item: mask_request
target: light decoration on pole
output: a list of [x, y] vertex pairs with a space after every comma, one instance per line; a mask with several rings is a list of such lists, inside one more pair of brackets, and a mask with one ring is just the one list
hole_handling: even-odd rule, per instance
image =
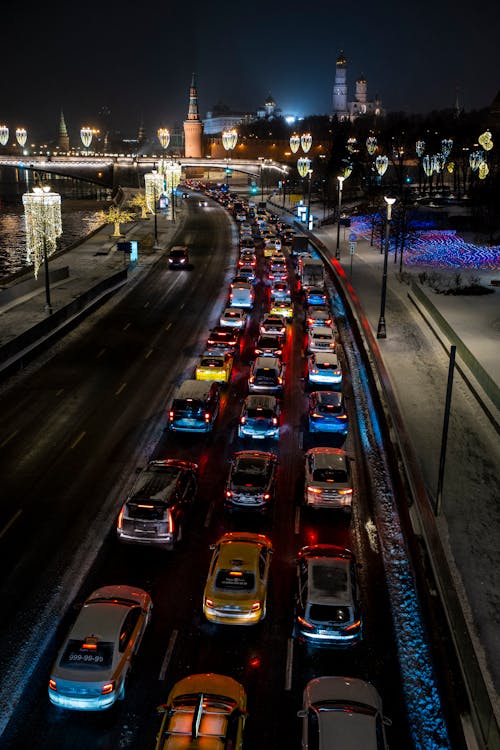
[[182, 167], [180, 163], [174, 162], [173, 160], [165, 163], [165, 172], [166, 190], [170, 195], [171, 219], [175, 222], [175, 212], [174, 207], [175, 191], [181, 179]]
[[455, 162], [452, 161], [447, 163], [447, 171], [451, 174], [454, 172], [455, 168]]
[[345, 179], [349, 178], [352, 173], [353, 169], [353, 164], [349, 163], [344, 166], [343, 171], [343, 178]]
[[420, 158], [424, 155], [426, 146], [425, 141], [419, 139], [416, 143], [416, 152], [418, 157]]
[[9, 137], [9, 130], [8, 126], [4, 125], [0, 125], [0, 144], [4, 146], [7, 144]]
[[290, 137], [290, 147], [291, 151], [295, 154], [298, 150], [301, 144], [301, 139], [299, 135], [295, 133]]
[[165, 189], [165, 181], [164, 176], [154, 169], [153, 171], [144, 175], [145, 185], [145, 195], [147, 208], [151, 213], [155, 213], [157, 202], [160, 196]]
[[480, 165], [484, 160], [483, 152], [478, 150], [473, 152], [469, 156], [469, 161], [470, 167], [473, 172], [477, 171]]
[[377, 140], [375, 136], [369, 136], [366, 140], [366, 146], [368, 153], [371, 157], [375, 152], [377, 148]]
[[431, 177], [433, 173], [434, 169], [434, 165], [433, 158], [428, 155], [425, 155], [422, 160], [422, 165], [424, 172], [427, 177]]
[[22, 197], [25, 213], [27, 261], [33, 263], [35, 279], [43, 262], [45, 267], [46, 308], [47, 312], [52, 313], [48, 264], [48, 257], [54, 253], [57, 247], [57, 239], [62, 233], [61, 208], [61, 198], [59, 194], [51, 192], [50, 186], [34, 187], [32, 193], [25, 193]]
[[16, 139], [18, 143], [23, 148], [25, 144], [27, 139], [27, 133], [26, 129], [22, 127], [18, 127], [16, 130]]
[[301, 177], [305, 177], [308, 173], [310, 166], [311, 162], [309, 158], [305, 157], [300, 157], [297, 161], [297, 169]]
[[377, 156], [375, 162], [375, 166], [378, 173], [381, 177], [384, 175], [387, 170], [388, 166], [388, 156]]
[[93, 136], [93, 129], [87, 126], [83, 126], [80, 131], [80, 136], [83, 144], [85, 148], [89, 148], [91, 144]]
[[486, 152], [492, 149], [494, 144], [492, 138], [491, 131], [487, 130], [478, 137], [478, 142]]
[[226, 151], [231, 151], [235, 148], [238, 138], [238, 131], [234, 128], [230, 128], [232, 129], [227, 129], [222, 132], [222, 140], [223, 146]]
[[445, 159], [446, 160], [449, 156], [453, 147], [453, 140], [451, 139], [443, 139], [441, 142], [441, 152]]
[[382, 283], [380, 313], [377, 331], [377, 338], [386, 338], [385, 308], [386, 300], [387, 278], [388, 255], [390, 244], [390, 226], [392, 215], [392, 207], [396, 200], [395, 198], [383, 196], [387, 206], [387, 212], [385, 234], [385, 242], [384, 259]]
[[167, 149], [169, 145], [170, 141], [170, 133], [168, 129], [160, 127], [157, 132], [157, 134], [160, 144], [163, 149]]
[[347, 148], [350, 153], [354, 153], [356, 150], [357, 143], [357, 139], [354, 137], [349, 137], [347, 140]]
[[485, 179], [489, 173], [489, 167], [485, 160], [479, 165], [478, 170], [478, 175], [481, 180]]
[[310, 133], [306, 133], [301, 135], [300, 141], [302, 148], [303, 152], [305, 153], [309, 152], [310, 149], [312, 144], [312, 136]]
[[432, 156], [431, 160], [433, 171], [437, 173], [437, 174], [441, 173], [444, 168], [445, 162], [446, 160], [443, 154], [439, 153]]
[[340, 223], [341, 213], [342, 197], [343, 183], [345, 179], [345, 175], [337, 175], [338, 185], [338, 193], [337, 226], [337, 232], [336, 249], [335, 256], [336, 260], [340, 260]]

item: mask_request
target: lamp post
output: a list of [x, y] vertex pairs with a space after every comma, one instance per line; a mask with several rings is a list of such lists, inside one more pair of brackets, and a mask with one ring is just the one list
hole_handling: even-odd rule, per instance
[[164, 189], [164, 176], [155, 170], [150, 173], [146, 173], [144, 177], [145, 183], [145, 188], [146, 202], [149, 209], [154, 215], [154, 249], [160, 249], [158, 243], [157, 218], [157, 205], [158, 199]]
[[392, 206], [395, 202], [396, 198], [383, 197], [387, 205], [387, 212], [385, 238], [385, 246], [381, 296], [381, 303], [380, 314], [377, 331], [377, 338], [386, 338], [385, 310], [387, 283], [387, 273], [388, 257], [390, 237], [390, 224], [392, 212]]
[[308, 198], [307, 221], [307, 227], [310, 231], [311, 230], [310, 221], [311, 199], [311, 191], [312, 175], [313, 171], [310, 167], [308, 170], [309, 181], [308, 190]]
[[336, 261], [340, 259], [340, 225], [341, 207], [342, 197], [343, 183], [346, 178], [342, 175], [337, 175], [338, 185], [338, 205], [337, 228], [337, 236], [335, 257]]
[[57, 238], [62, 234], [61, 211], [61, 198], [59, 194], [52, 193], [49, 186], [34, 187], [32, 193], [25, 193], [22, 198], [25, 209], [26, 233], [26, 239], [28, 260], [33, 260], [35, 278], [37, 278], [40, 266], [44, 262], [45, 272], [46, 310], [49, 314], [53, 312], [50, 293], [50, 282], [48, 264], [48, 256], [55, 252], [57, 245]]
[[[230, 153], [232, 152], [236, 145], [238, 137], [238, 131], [234, 128], [223, 130], [222, 135], [222, 143], [225, 150]], [[228, 166], [229, 158], [231, 157], [226, 157], [225, 161], [226, 165], [225, 174], [226, 172], [226, 179], [229, 187], [229, 178], [230, 170]]]

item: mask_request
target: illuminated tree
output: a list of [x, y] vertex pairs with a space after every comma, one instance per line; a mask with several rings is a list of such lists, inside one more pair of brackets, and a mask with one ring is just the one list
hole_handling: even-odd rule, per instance
[[114, 237], [118, 237], [122, 236], [120, 230], [120, 224], [129, 222], [134, 219], [134, 213], [124, 210], [117, 206], [111, 206], [107, 212], [103, 211], [99, 212], [99, 218], [105, 223], [114, 224], [114, 231], [112, 235]]
[[141, 211], [141, 219], [147, 218], [148, 205], [145, 193], [142, 192], [135, 195], [128, 201], [127, 205], [136, 208]]

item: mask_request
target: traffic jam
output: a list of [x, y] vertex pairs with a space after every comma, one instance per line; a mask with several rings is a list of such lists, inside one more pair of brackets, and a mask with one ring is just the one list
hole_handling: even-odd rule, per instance
[[[284, 695], [300, 694], [299, 706], [289, 701], [284, 712], [276, 694], [275, 721], [292, 725], [297, 748], [343, 747], [387, 750], [394, 736], [409, 742], [411, 719], [386, 713], [386, 702], [404, 715], [401, 687], [387, 594], [383, 592], [383, 568], [373, 526], [368, 487], [360, 458], [363, 443], [357, 427], [356, 396], [340, 314], [341, 307], [323, 262], [314, 247], [262, 203], [255, 204], [235, 195], [213, 190], [199, 208], [208, 211], [215, 201], [231, 213], [238, 239], [238, 251], [216, 324], [207, 329], [205, 342], [196, 355], [194, 368], [177, 384], [165, 409], [165, 437], [161, 447], [138, 473], [118, 512], [114, 534], [120, 549], [158, 550], [174, 558], [192, 532], [190, 519], [208, 491], [204, 484], [207, 462], [224, 459], [220, 485], [208, 504], [204, 528], [218, 530], [206, 554], [207, 563], [196, 603], [201, 615], [198, 637], [223, 638], [229, 648], [248, 647], [252, 667], [261, 666], [256, 647], [263, 628], [270, 643], [279, 629], [284, 675], [280, 685]], [[141, 658], [140, 646], [155, 618], [155, 604], [145, 583], [144, 588], [123, 584], [98, 588], [87, 598], [60, 647], [47, 681], [50, 704], [73, 712], [103, 711], [122, 701], [134, 680], [131, 665]], [[257, 721], [259, 691], [245, 679], [245, 670], [229, 661], [216, 670], [187, 672], [176, 681], [157, 708], [156, 750], [183, 748], [278, 748], [276, 741], [267, 745]], [[281, 577], [291, 582], [292, 593], [284, 603], [278, 587]], [[189, 269], [170, 265], [168, 274], [190, 274]], [[281, 735], [275, 726], [270, 737]], [[271, 678], [261, 673], [263, 685]]]

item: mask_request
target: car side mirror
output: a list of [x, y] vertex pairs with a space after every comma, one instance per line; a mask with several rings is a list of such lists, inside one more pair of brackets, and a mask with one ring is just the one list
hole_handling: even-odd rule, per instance
[[307, 709], [302, 709], [297, 712], [297, 717], [300, 718], [307, 718], [308, 714], [308, 713]]

